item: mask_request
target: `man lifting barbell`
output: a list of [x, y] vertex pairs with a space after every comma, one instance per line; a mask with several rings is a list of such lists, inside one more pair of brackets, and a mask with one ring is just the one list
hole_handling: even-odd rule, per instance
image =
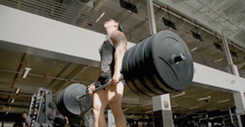
[[[119, 25], [116, 21], [111, 19], [104, 24], [107, 32], [107, 39], [103, 44], [100, 50], [101, 56], [101, 65], [98, 78], [95, 83], [88, 88], [84, 84], [76, 83], [70, 85], [59, 93], [56, 100], [57, 107], [62, 114], [66, 116], [75, 117], [85, 113], [91, 108], [93, 102], [95, 121], [96, 127], [101, 126], [106, 127], [106, 123], [104, 117], [104, 111], [107, 104], [109, 103], [111, 109], [115, 117], [117, 127], [126, 127], [126, 122], [125, 117], [121, 109], [121, 104], [124, 87], [124, 83], [121, 82], [122, 78], [126, 83], [128, 88], [134, 93], [140, 97], [153, 97], [153, 96], [185, 90], [191, 85], [194, 71], [192, 58], [188, 48], [183, 40], [174, 32], [167, 30], [163, 30], [147, 38], [126, 51], [127, 42], [124, 34], [116, 29]], [[121, 77], [120, 71], [124, 75]], [[94, 93], [94, 96], [88, 95]]]
[[89, 92], [89, 94], [92, 94], [92, 92], [96, 87], [100, 87], [106, 83], [111, 79], [112, 85], [96, 92], [93, 96], [93, 108], [95, 127], [107, 127], [107, 125], [104, 116], [104, 111], [108, 103], [112, 111], [115, 118], [115, 122], [117, 127], [126, 127], [126, 120], [123, 112], [121, 108], [121, 103], [123, 95], [124, 87], [124, 83], [120, 80], [122, 63], [124, 55], [127, 49], [126, 50], [127, 44], [127, 40], [124, 34], [120, 31], [121, 29], [120, 23], [118, 22], [114, 19], [110, 19], [104, 23], [104, 27], [107, 33], [107, 37], [100, 49], [101, 60], [100, 64], [101, 64], [100, 68], [99, 75], [96, 82], [91, 86], [88, 88]]

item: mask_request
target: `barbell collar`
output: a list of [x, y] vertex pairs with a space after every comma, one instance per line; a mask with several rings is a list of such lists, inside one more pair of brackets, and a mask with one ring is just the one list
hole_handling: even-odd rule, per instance
[[174, 58], [174, 63], [177, 64], [180, 62], [185, 60], [186, 58], [184, 53], [180, 53], [180, 54], [174, 57], [173, 60]]

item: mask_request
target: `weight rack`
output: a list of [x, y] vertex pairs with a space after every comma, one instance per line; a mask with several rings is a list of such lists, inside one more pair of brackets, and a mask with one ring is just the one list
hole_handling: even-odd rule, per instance
[[30, 126], [32, 127], [36, 127], [41, 126], [38, 124], [45, 123], [53, 123], [53, 121], [48, 118], [48, 113], [52, 112], [52, 110], [48, 105], [52, 100], [52, 92], [50, 90], [42, 89], [44, 88], [39, 88], [37, 94], [33, 94], [31, 100], [30, 104], [29, 111], [28, 113], [31, 118], [31, 121]]

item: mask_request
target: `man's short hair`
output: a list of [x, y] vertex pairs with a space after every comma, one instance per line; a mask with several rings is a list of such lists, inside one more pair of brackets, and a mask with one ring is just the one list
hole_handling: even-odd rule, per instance
[[118, 30], [122, 32], [123, 30], [122, 29], [122, 25], [117, 19], [113, 18], [112, 18], [114, 21], [118, 23]]
[[22, 114], [27, 114], [27, 112], [25, 111], [23, 111]]

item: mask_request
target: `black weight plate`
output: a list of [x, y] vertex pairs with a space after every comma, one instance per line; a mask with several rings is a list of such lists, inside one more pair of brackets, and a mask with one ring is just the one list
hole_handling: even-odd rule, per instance
[[92, 96], [89, 95], [83, 98], [82, 99], [79, 103], [76, 98], [77, 96], [81, 96], [87, 93], [87, 87], [81, 84], [77, 83], [76, 83], [67, 87], [65, 90], [63, 98], [64, 104], [66, 108], [71, 115], [71, 116], [76, 115], [80, 115], [86, 113], [92, 106]]
[[139, 96], [145, 96], [150, 97], [147, 95], [143, 94], [143, 90], [142, 92], [138, 87], [139, 87], [141, 86], [134, 85], [133, 79], [134, 79], [133, 77], [135, 76], [132, 70], [131, 69], [133, 68], [129, 68], [130, 64], [129, 66], [130, 62], [130, 59], [132, 48], [135, 48], [133, 47], [129, 49], [125, 54], [123, 60], [123, 65], [122, 72], [124, 76], [124, 80], [126, 81], [127, 85], [131, 90], [134, 93]]
[[[156, 74], [159, 78], [160, 81], [167, 87], [173, 90], [180, 91], [178, 90], [183, 90], [189, 87], [192, 82], [193, 76], [193, 63], [191, 55], [188, 48], [183, 40], [176, 34], [171, 31], [169, 31], [165, 30], [158, 33], [156, 35], [153, 40], [152, 47], [152, 52], [153, 60], [157, 74]], [[180, 62], [177, 64], [174, 63], [172, 57], [174, 55], [178, 55], [183, 52], [186, 58], [185, 60]]]
[[63, 102], [63, 98], [64, 90], [62, 90], [58, 95], [56, 101], [56, 106], [59, 112], [64, 115], [65, 114], [66, 114], [65, 110], [63, 109], [65, 108]]
[[137, 71], [137, 66], [135, 64], [135, 53], [136, 55], [138, 45], [137, 45], [135, 46], [131, 49], [131, 51], [129, 57], [129, 62], [128, 60], [129, 68], [130, 72], [134, 75], [131, 80], [132, 81], [134, 86], [138, 88], [139, 91], [141, 91], [141, 93], [145, 95], [150, 96], [155, 95], [153, 94], [145, 87], [147, 85], [143, 84], [139, 83], [141, 82], [136, 82], [138, 81], [137, 77], [139, 76], [136, 76], [141, 74]]
[[72, 117], [77, 116], [78, 116], [87, 112], [92, 106], [92, 97], [93, 96], [89, 95], [81, 99], [81, 101], [77, 101], [76, 97], [79, 96], [81, 96], [87, 93], [87, 87], [79, 83], [74, 83], [69, 86], [60, 93], [57, 98], [57, 107], [58, 109], [63, 115]]
[[137, 45], [137, 51], [135, 53], [134, 57], [135, 63], [134, 63], [136, 70], [134, 71], [138, 74], [134, 75], [136, 76], [135, 81], [134, 79], [135, 84], [143, 87], [146, 87], [144, 88], [148, 90], [144, 92], [148, 92], [147, 91], [149, 92], [148, 95], [153, 96], [158, 95], [160, 93], [162, 94], [163, 92], [155, 88], [154, 85], [151, 84], [148, 79], [147, 76], [144, 75], [152, 73], [149, 71], [147, 71], [147, 67], [144, 66], [144, 65], [147, 60], [148, 59], [144, 57], [144, 48], [147, 44], [148, 43], [149, 43], [150, 38], [147, 38], [146, 40], [142, 42]]
[[152, 54], [152, 46], [151, 46], [153, 42], [152, 42], [156, 35], [155, 33], [154, 35], [150, 37], [148, 42], [145, 45], [142, 51], [143, 55], [144, 55], [144, 59], [147, 59], [144, 61], [144, 65], [141, 67], [145, 69], [144, 77], [147, 77], [147, 81], [146, 79], [145, 81], [148, 86], [153, 86], [155, 93], [158, 93], [155, 95], [160, 95], [167, 92], [166, 91], [166, 90], [160, 86], [162, 86], [162, 84], [161, 83], [157, 83], [154, 78], [155, 70], [154, 70], [155, 68], [153, 63]]

